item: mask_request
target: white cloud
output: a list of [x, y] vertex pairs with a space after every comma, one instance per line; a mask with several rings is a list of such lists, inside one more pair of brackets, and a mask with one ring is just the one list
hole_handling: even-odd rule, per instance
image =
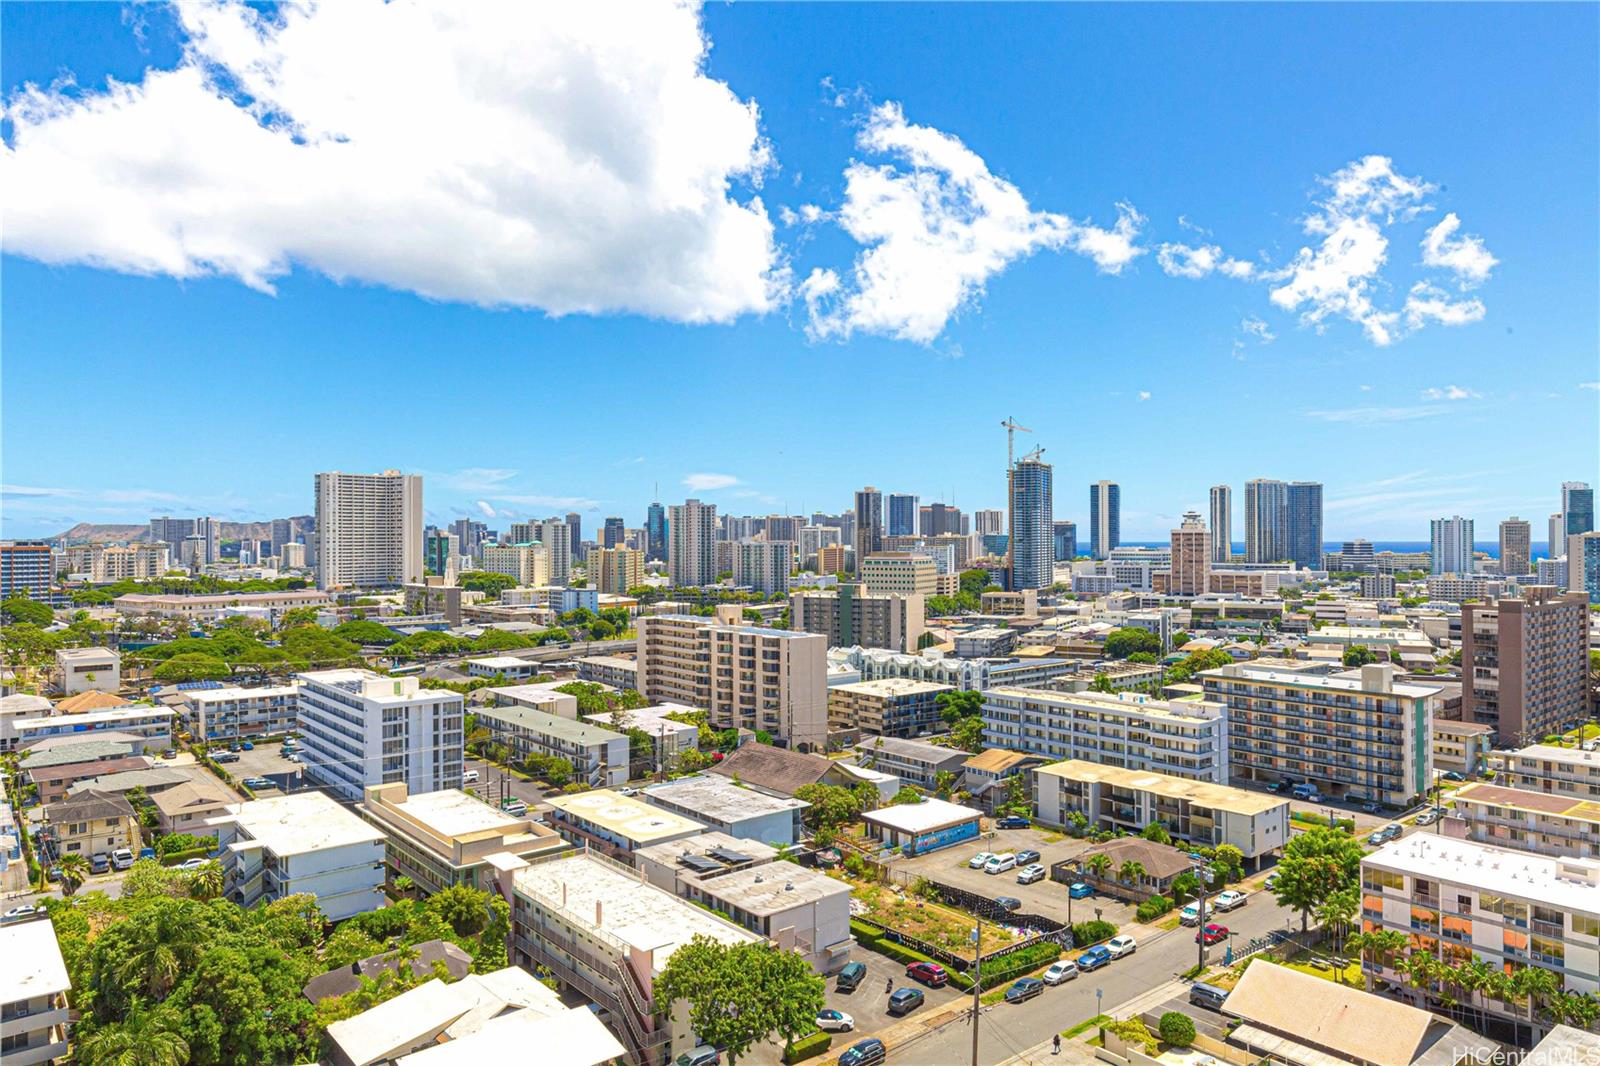
[[1427, 231], [1421, 243], [1423, 264], [1432, 267], [1442, 267], [1454, 272], [1462, 288], [1473, 287], [1485, 281], [1498, 261], [1486, 248], [1481, 238], [1469, 235], [1451, 239], [1461, 225], [1459, 217], [1451, 211], [1438, 224]]
[[475, 505], [483, 516], [490, 519], [496, 518], [496, 512], [494, 508], [487, 502], [483, 500], [478, 500]]
[[1339, 409], [1306, 411], [1307, 417], [1333, 423], [1369, 424], [1401, 422], [1427, 418], [1447, 413], [1447, 408], [1437, 405], [1405, 407], [1362, 407]]
[[1439, 401], [1455, 401], [1481, 398], [1481, 393], [1453, 384], [1442, 387], [1431, 387], [1422, 390], [1421, 397], [1426, 400]]
[[1600, 381], [1596, 381], [1594, 382], [1583, 382], [1578, 384], [1578, 388], [1592, 390], [1600, 390]]
[[687, 322], [724, 321], [779, 305], [788, 283], [761, 198], [732, 191], [741, 181], [755, 186], [772, 164], [755, 105], [703, 73], [708, 47], [696, 7], [671, 4], [630, 6], [624, 18], [608, 5], [353, 0], [255, 11], [231, 0], [174, 5], [187, 40], [179, 65], [98, 91], [28, 86], [5, 102], [13, 137], [0, 153], [0, 180], [8, 194], [4, 250], [53, 264], [82, 263], [134, 274], [232, 277], [264, 292], [297, 265], [342, 281], [376, 284], [441, 300], [542, 309], [553, 314], [628, 311]]
[[[508, 494], [496, 494], [492, 498], [495, 502], [503, 504], [512, 504], [524, 507], [568, 511], [588, 511], [598, 509], [599, 504], [597, 500], [582, 496], [569, 496], [534, 493], [510, 493]], [[501, 507], [500, 514], [506, 517], [511, 516]]]
[[1150, 400], [1152, 394], [1148, 391], [1140, 390], [1137, 395], [1138, 400], [1142, 402]]
[[1177, 243], [1164, 243], [1158, 247], [1157, 259], [1161, 269], [1170, 276], [1199, 279], [1216, 272], [1238, 279], [1247, 279], [1254, 276], [1256, 268], [1252, 263], [1227, 256], [1219, 246], [1212, 244], [1193, 246]]
[[1373, 386], [1369, 384], [1360, 384], [1358, 387], [1360, 391], [1367, 392], [1372, 392]]
[[1435, 321], [1448, 326], [1464, 325], [1481, 320], [1486, 314], [1485, 305], [1478, 299], [1453, 300], [1444, 290], [1420, 281], [1414, 286], [1408, 295], [1404, 308], [1406, 322], [1410, 329], [1417, 329], [1429, 321]]
[[1102, 272], [1116, 274], [1144, 251], [1135, 244], [1142, 217], [1128, 204], [1117, 204], [1118, 220], [1109, 230], [1059, 214], [1033, 210], [1014, 184], [992, 173], [984, 160], [949, 133], [908, 123], [899, 104], [891, 102], [872, 107], [857, 138], [857, 147], [867, 155], [889, 157], [890, 162], [875, 164], [857, 160], [846, 167], [844, 204], [832, 215], [847, 234], [866, 249], [856, 257], [847, 282], [833, 269], [815, 268], [799, 288], [808, 310], [808, 333], [815, 338], [844, 339], [858, 331], [929, 344], [944, 330], [949, 320], [981, 295], [988, 280], [1012, 263], [1041, 249], [1067, 248], [1091, 259]]
[[1240, 322], [1240, 329], [1246, 333], [1255, 337], [1262, 345], [1269, 344], [1276, 339], [1276, 334], [1272, 333], [1267, 323], [1263, 320], [1253, 315], [1248, 315]]
[[701, 472], [687, 474], [682, 480], [682, 484], [691, 491], [708, 491], [728, 488], [740, 484], [739, 478], [730, 474]]

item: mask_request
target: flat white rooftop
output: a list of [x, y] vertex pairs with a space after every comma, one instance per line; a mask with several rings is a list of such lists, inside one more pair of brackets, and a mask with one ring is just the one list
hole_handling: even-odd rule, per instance
[[176, 712], [169, 708], [137, 704], [100, 711], [90, 711], [68, 716], [62, 715], [18, 720], [14, 727], [20, 731], [43, 727], [69, 724], [75, 727], [83, 727], [94, 724], [128, 721], [142, 719], [173, 718]]
[[385, 834], [321, 792], [310, 791], [238, 804], [230, 813], [211, 820], [215, 823], [234, 822], [243, 833], [280, 856], [308, 853], [338, 847], [386, 841]]
[[850, 885], [813, 868], [803, 868], [789, 862], [771, 862], [698, 881], [699, 891], [750, 913], [763, 916], [785, 912], [797, 906], [812, 904], [828, 898], [850, 895]]
[[527, 820], [510, 816], [459, 789], [447, 789], [410, 795], [407, 800], [390, 805], [444, 836], [455, 837], [487, 830], [497, 830], [507, 833], [521, 832]]
[[943, 683], [905, 678], [882, 678], [880, 679], [849, 683], [832, 687], [834, 692], [843, 692], [887, 698], [903, 697], [951, 691], [952, 686]]
[[588, 822], [637, 844], [647, 844], [704, 830], [704, 825], [633, 798], [608, 790], [596, 790], [569, 796], [549, 797], [548, 801], [553, 808]]
[[469, 659], [467, 664], [479, 666], [486, 669], [496, 669], [500, 670], [530, 668], [536, 668], [538, 664], [532, 661], [514, 656], [504, 655]]
[[741, 786], [724, 777], [714, 775], [688, 778], [644, 789], [646, 800], [657, 799], [688, 809], [709, 819], [725, 823], [737, 823], [748, 819], [801, 810], [809, 806], [806, 802], [786, 797], [776, 797]]
[[[1296, 687], [1355, 693], [1388, 694], [1366, 687], [1357, 671], [1330, 675], [1320, 675], [1303, 672], [1256, 668], [1246, 661], [1204, 672], [1200, 675], [1262, 681]], [[1424, 698], [1436, 695], [1442, 690], [1437, 687], [1395, 682], [1388, 691], [1407, 698]]]
[[190, 691], [184, 694], [189, 701], [199, 703], [207, 703], [237, 700], [294, 696], [299, 692], [298, 687], [293, 685], [253, 688], [232, 686], [215, 689]]
[[1436, 881], [1473, 887], [1482, 892], [1514, 897], [1590, 915], [1600, 915], [1600, 860], [1550, 857], [1492, 847], [1471, 841], [1431, 834], [1420, 834], [1392, 842], [1365, 857], [1362, 862], [1379, 868]]
[[474, 1033], [398, 1058], [398, 1066], [480, 1066], [487, 1062], [510, 1062], [527, 1060], [534, 1049], [540, 1066], [593, 1066], [623, 1059], [628, 1051], [589, 1009], [580, 1007], [549, 1016], [525, 1009], [492, 1019]]
[[71, 986], [51, 921], [42, 917], [0, 926], [0, 958], [7, 960], [0, 968], [0, 1003], [8, 1004], [69, 990]]
[[978, 810], [928, 796], [921, 803], [894, 805], [862, 814], [863, 820], [871, 822], [904, 832], [926, 832], [978, 818], [980, 814]]

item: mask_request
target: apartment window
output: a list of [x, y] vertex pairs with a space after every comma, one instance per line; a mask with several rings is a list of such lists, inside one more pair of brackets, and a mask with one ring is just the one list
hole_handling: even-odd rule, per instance
[[1379, 891], [1385, 888], [1404, 889], [1404, 879], [1402, 875], [1394, 872], [1380, 869], [1369, 868], [1364, 871], [1363, 883], [1364, 887], [1370, 890]]

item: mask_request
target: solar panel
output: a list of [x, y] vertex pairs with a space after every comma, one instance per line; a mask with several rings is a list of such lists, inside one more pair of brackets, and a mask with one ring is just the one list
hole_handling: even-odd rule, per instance
[[707, 854], [724, 864], [733, 865], [743, 864], [752, 861], [750, 857], [722, 846], [719, 846], [710, 850]]
[[679, 860], [680, 864], [688, 867], [698, 873], [707, 873], [719, 871], [723, 868], [721, 864], [702, 855], [683, 855]]

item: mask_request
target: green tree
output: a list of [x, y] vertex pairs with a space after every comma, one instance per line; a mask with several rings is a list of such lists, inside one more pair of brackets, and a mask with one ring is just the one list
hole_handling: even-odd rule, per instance
[[677, 950], [654, 985], [660, 1002], [682, 1000], [688, 1005], [690, 1022], [696, 1034], [704, 1041], [722, 1049], [731, 1066], [752, 1047], [778, 1032], [789, 1042], [814, 1028], [815, 1014], [823, 1008], [823, 980], [813, 974], [803, 958], [769, 943], [725, 944], [699, 934]]
[[1165, 845], [1171, 845], [1171, 835], [1163, 824], [1158, 821], [1153, 821], [1145, 826], [1140, 834], [1144, 839]]
[[952, 726], [964, 719], [972, 717], [981, 717], [984, 701], [983, 693], [967, 690], [951, 690], [937, 694], [935, 701], [944, 722]]
[[401, 639], [401, 634], [388, 627], [373, 621], [360, 620], [342, 623], [331, 630], [334, 635], [359, 645], [369, 645], [386, 646], [391, 645]]
[[903, 805], [920, 803], [923, 798], [922, 793], [913, 786], [905, 785], [898, 791], [890, 801], [890, 805]]
[[78, 1047], [78, 1061], [85, 1066], [183, 1066], [190, 1061], [190, 1047], [180, 1032], [180, 1025], [176, 1012], [170, 1009], [135, 1007], [123, 1021], [104, 1026], [92, 1032]]
[[224, 882], [223, 870], [219, 862], [211, 861], [188, 873], [188, 893], [193, 898], [203, 900], [215, 899], [222, 894]]
[[809, 804], [803, 815], [804, 823], [814, 830], [834, 831], [858, 818], [864, 809], [860, 795], [852, 789], [819, 783], [802, 785], [794, 792], [795, 798]]
[[515, 576], [480, 570], [463, 572], [458, 579], [458, 583], [463, 589], [484, 592], [489, 599], [498, 599], [505, 589], [517, 587], [518, 581]]
[[1158, 1032], [1161, 1040], [1172, 1047], [1187, 1048], [1191, 1046], [1196, 1036], [1196, 1031], [1193, 1021], [1186, 1015], [1178, 1011], [1167, 1011], [1161, 1015], [1158, 1024]]
[[1175, 648], [1181, 648], [1193, 639], [1190, 633], [1183, 631], [1178, 631], [1172, 635], [1172, 643]]
[[6, 624], [25, 623], [41, 628], [50, 626], [54, 621], [54, 612], [49, 605], [34, 601], [26, 597], [15, 596], [0, 602], [0, 620]]
[[41, 665], [50, 661], [56, 651], [65, 645], [62, 638], [56, 634], [47, 632], [34, 624], [19, 622], [0, 627], [0, 646], [5, 663], [12, 665]]
[[1107, 694], [1115, 693], [1116, 689], [1108, 674], [1101, 672], [1095, 675], [1089, 685], [1089, 691]]
[[1146, 630], [1134, 627], [1123, 627], [1112, 631], [1106, 638], [1103, 651], [1108, 658], [1123, 659], [1137, 652], [1148, 652], [1159, 656], [1162, 650], [1160, 639], [1154, 634]]
[[1083, 865], [1095, 876], [1105, 880], [1114, 861], [1105, 853], [1097, 853], [1090, 856]]
[[1377, 657], [1367, 646], [1360, 644], [1354, 644], [1345, 649], [1342, 657], [1343, 665], [1347, 667], [1357, 667], [1378, 661]]
[[982, 719], [977, 717], [967, 717], [958, 721], [949, 733], [949, 741], [953, 746], [975, 754], [980, 753], [984, 750], [984, 728]]
[[488, 892], [459, 884], [444, 888], [429, 898], [426, 903], [427, 908], [449, 924], [458, 937], [473, 937], [482, 932], [488, 920], [486, 909]]
[[1358, 884], [1360, 862], [1363, 851], [1358, 841], [1343, 831], [1324, 826], [1315, 826], [1289, 840], [1277, 868], [1273, 894], [1281, 905], [1301, 913], [1303, 929], [1308, 927], [1308, 918], [1331, 896], [1338, 892], [1351, 889]]
[[60, 884], [64, 896], [71, 897], [88, 878], [90, 872], [88, 860], [81, 854], [64, 854], [55, 864], [60, 873]]
[[1126, 884], [1137, 885], [1147, 872], [1143, 864], [1136, 860], [1126, 860], [1120, 865], [1118, 873], [1118, 879]]

